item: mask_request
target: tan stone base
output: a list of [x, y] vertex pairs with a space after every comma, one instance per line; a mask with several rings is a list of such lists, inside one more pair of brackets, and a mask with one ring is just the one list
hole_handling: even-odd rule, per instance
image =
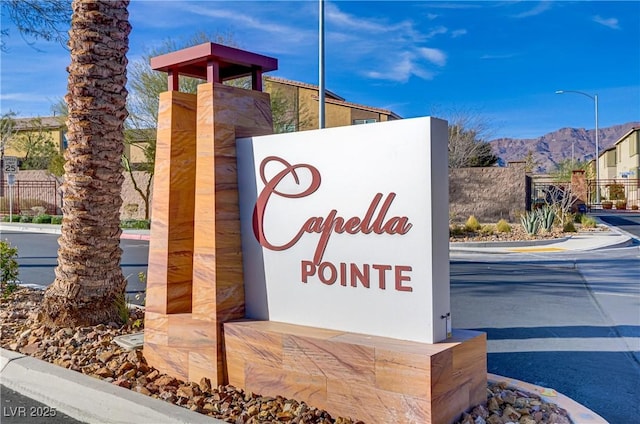
[[327, 410], [335, 417], [340, 416], [362, 420], [368, 423], [451, 423], [467, 408], [486, 401], [487, 372], [486, 367], [486, 337], [485, 333], [463, 330], [454, 330], [453, 337], [442, 343], [428, 344], [266, 321], [237, 321], [224, 324], [224, 337], [227, 372], [230, 384], [266, 396], [283, 396], [306, 402], [313, 406]]

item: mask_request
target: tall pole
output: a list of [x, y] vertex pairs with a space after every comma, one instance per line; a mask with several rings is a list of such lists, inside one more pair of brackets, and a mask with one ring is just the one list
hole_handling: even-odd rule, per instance
[[319, 128], [321, 129], [325, 128], [325, 84], [324, 41], [324, 0], [319, 0]]
[[594, 95], [595, 111], [595, 137], [596, 159], [596, 203], [600, 204], [600, 194], [599, 179], [600, 181], [599, 174], [599, 140], [598, 117], [598, 98], [597, 94]]
[[599, 174], [599, 145], [598, 112], [598, 98], [597, 94], [593, 95], [584, 92], [572, 90], [559, 90], [555, 92], [556, 94], [573, 93], [580, 94], [589, 98], [594, 101], [595, 107], [595, 160], [596, 182], [596, 203], [600, 205], [600, 199]]

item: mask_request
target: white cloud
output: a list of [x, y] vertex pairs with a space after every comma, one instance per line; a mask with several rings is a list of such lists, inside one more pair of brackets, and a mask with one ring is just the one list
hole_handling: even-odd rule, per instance
[[236, 9], [232, 10], [217, 9], [198, 6], [191, 6], [187, 9], [193, 13], [214, 18], [223, 19], [227, 21], [234, 21], [242, 25], [243, 27], [258, 30], [267, 33], [284, 35], [282, 34], [292, 35], [296, 33], [293, 27], [291, 27], [284, 25], [261, 21], [251, 16], [242, 13]]
[[451, 34], [452, 38], [456, 38], [460, 36], [468, 34], [466, 29], [459, 29], [451, 32]]
[[523, 18], [535, 16], [539, 15], [543, 13], [551, 8], [551, 2], [547, 1], [542, 1], [533, 8], [527, 11], [515, 15], [512, 17], [519, 18]]
[[442, 26], [440, 26], [433, 28], [431, 31], [426, 34], [426, 38], [433, 38], [434, 36], [447, 33], [448, 29], [446, 27]]
[[439, 66], [445, 66], [447, 58], [445, 53], [438, 49], [432, 48], [419, 48], [418, 51], [422, 57], [435, 64]]
[[422, 67], [416, 60], [417, 59], [415, 54], [411, 52], [402, 52], [400, 55], [400, 59], [386, 66], [387, 71], [383, 72], [377, 71], [369, 71], [364, 74], [369, 78], [404, 83], [406, 83], [412, 75], [425, 80], [432, 80], [434, 77], [434, 73]]
[[620, 29], [619, 22], [617, 18], [606, 18], [606, 19], [598, 15], [597, 15], [593, 17], [593, 21], [600, 24], [610, 28], [613, 29]]

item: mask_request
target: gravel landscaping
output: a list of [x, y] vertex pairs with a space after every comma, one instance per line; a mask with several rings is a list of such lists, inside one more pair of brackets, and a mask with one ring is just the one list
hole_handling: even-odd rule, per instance
[[[106, 381], [119, 386], [233, 423], [265, 423], [276, 422], [299, 423], [363, 423], [356, 419], [345, 417], [333, 417], [327, 412], [292, 399], [265, 397], [252, 393], [247, 393], [230, 385], [213, 387], [207, 378], [197, 382], [184, 382], [160, 373], [147, 364], [141, 350], [127, 351], [112, 342], [116, 336], [140, 332], [143, 321], [143, 311], [132, 308], [129, 324], [122, 326], [115, 323], [81, 328], [65, 328], [53, 331], [41, 326], [38, 321], [39, 307], [43, 295], [43, 291], [21, 288], [1, 300], [0, 323], [0, 347], [18, 352]], [[536, 395], [511, 389], [504, 383], [490, 383], [487, 388], [487, 404], [479, 405], [463, 414], [459, 422], [465, 424], [540, 424], [544, 423], [571, 424], [566, 412], [553, 404], [546, 403]]]

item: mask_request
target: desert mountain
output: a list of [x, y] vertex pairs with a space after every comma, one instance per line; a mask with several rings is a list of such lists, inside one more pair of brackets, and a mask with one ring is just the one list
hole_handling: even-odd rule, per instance
[[[572, 158], [572, 152], [575, 160], [584, 161], [589, 161], [595, 158], [595, 130], [587, 130], [583, 128], [563, 128], [534, 139], [522, 139], [500, 138], [489, 141], [495, 153], [500, 159], [500, 164], [516, 161], [524, 160], [530, 150], [539, 166], [534, 172], [539, 173], [551, 172], [559, 162]], [[640, 122], [631, 122], [604, 128], [599, 128], [599, 146], [600, 154], [611, 146], [633, 127], [640, 127]]]

